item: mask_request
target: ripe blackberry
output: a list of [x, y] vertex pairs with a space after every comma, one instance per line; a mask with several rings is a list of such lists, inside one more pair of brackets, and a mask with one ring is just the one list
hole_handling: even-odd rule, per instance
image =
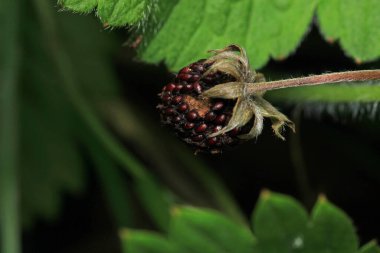
[[224, 128], [230, 120], [236, 100], [228, 100], [213, 98], [204, 98], [200, 96], [201, 93], [218, 84], [236, 81], [236, 79], [230, 75], [217, 71], [213, 73], [205, 73], [209, 70], [213, 63], [206, 60], [202, 59], [187, 66], [181, 69], [172, 82], [164, 86], [159, 96], [161, 101], [157, 107], [160, 111], [163, 124], [170, 126], [181, 139], [195, 148], [197, 152], [216, 153], [220, 153], [223, 148], [233, 146], [242, 141], [237, 135], [247, 133], [252, 126], [252, 122], [241, 128], [235, 128], [225, 133], [211, 137], [209, 136]]
[[219, 153], [226, 147], [232, 146], [244, 140], [255, 138], [262, 133], [264, 118], [269, 118], [272, 122], [272, 128], [276, 136], [284, 140], [281, 132], [286, 125], [294, 131], [294, 123], [263, 98], [265, 91], [271, 88], [274, 83], [267, 83], [266, 89], [263, 89], [264, 75], [251, 70], [245, 50], [237, 45], [230, 45], [222, 49], [210, 51], [215, 54], [206, 60], [199, 60], [180, 70], [172, 82], [163, 87], [162, 91], [159, 95], [161, 102], [157, 107], [160, 111], [163, 123], [172, 127], [178, 136], [186, 142], [196, 148], [196, 152]]
[[264, 118], [269, 118], [272, 122], [272, 128], [276, 136], [283, 140], [282, 131], [286, 126], [290, 128], [295, 132], [295, 124], [263, 98], [264, 93], [269, 90], [310, 85], [356, 81], [379, 80], [379, 70], [353, 71], [334, 73], [276, 81], [266, 82], [263, 75], [251, 70], [245, 50], [237, 45], [230, 45], [222, 49], [209, 51], [215, 54], [206, 60], [200, 60], [191, 64], [180, 71], [172, 82], [164, 86], [160, 94], [161, 102], [157, 107], [160, 111], [163, 123], [174, 128], [176, 134], [189, 144], [195, 147], [197, 151], [212, 153], [220, 153], [223, 148], [234, 145], [244, 140], [255, 138], [262, 133]]

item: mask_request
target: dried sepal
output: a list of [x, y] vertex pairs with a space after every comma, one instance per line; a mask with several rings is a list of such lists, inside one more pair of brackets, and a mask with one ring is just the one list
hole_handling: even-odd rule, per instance
[[249, 132], [247, 134], [239, 135], [239, 138], [242, 139], [248, 140], [251, 139], [258, 137], [261, 133], [263, 129], [264, 123], [264, 118], [261, 109], [257, 106], [253, 104], [256, 102], [252, 101], [252, 104], [251, 109], [253, 112], [254, 116], [254, 120], [253, 125]]
[[257, 105], [261, 108], [263, 116], [271, 119], [272, 123], [272, 128], [276, 136], [283, 140], [285, 140], [285, 139], [282, 134], [281, 134], [285, 127], [286, 126], [292, 129], [293, 132], [295, 132], [295, 127], [294, 123], [290, 120], [289, 120], [287, 116], [278, 111], [274, 106], [267, 101], [261, 97], [256, 97], [256, 101]]
[[222, 57], [228, 54], [232, 54], [237, 55], [233, 53], [235, 52], [239, 52], [242, 57], [246, 60], [248, 59], [248, 58], [244, 49], [238, 45], [236, 44], [231, 44], [226, 47], [221, 49], [217, 49], [209, 50], [207, 51], [214, 54], [215, 55], [211, 57], [208, 59], [212, 59], [214, 57]]
[[242, 127], [248, 123], [252, 118], [254, 113], [252, 109], [251, 111], [251, 106], [250, 101], [245, 99], [239, 98], [237, 101], [233, 111], [232, 116], [227, 125], [216, 133], [210, 135], [210, 137], [214, 137], [223, 134], [232, 130], [235, 128], [239, 128]]
[[229, 83], [225, 83], [217, 85], [207, 90], [201, 94], [202, 97], [207, 98], [215, 98], [232, 99], [236, 99], [242, 96], [243, 94], [243, 83], [237, 82], [227, 82]]
[[214, 50], [210, 50], [214, 55], [209, 58], [206, 62], [215, 65], [215, 67], [211, 66], [212, 70], [218, 69], [218, 66], [222, 66], [222, 68], [227, 68], [227, 72], [224, 72], [223, 69], [219, 69], [220, 72], [228, 73], [229, 72], [236, 72], [232, 69], [238, 69], [239, 75], [233, 75], [237, 82], [243, 81], [252, 80], [252, 78], [255, 74], [255, 70], [251, 70], [248, 59], [246, 53], [244, 49], [237, 45], [234, 44], [222, 49]]
[[225, 60], [239, 62], [245, 66], [247, 66], [247, 62], [243, 59], [242, 60], [242, 56], [235, 53], [236, 52], [220, 51], [215, 50], [213, 51], [208, 51], [214, 53], [214, 55], [207, 59], [206, 62], [206, 63], [210, 63], [214, 62], [223, 61]]
[[236, 80], [239, 81], [243, 81], [241, 80], [240, 80], [242, 75], [241, 69], [237, 65], [236, 63], [227, 61], [217, 61], [212, 64], [208, 71], [207, 71], [202, 75], [205, 76], [218, 72], [221, 72], [231, 76]]
[[250, 69], [249, 62], [244, 49], [236, 45], [230, 45], [225, 48], [211, 51], [215, 54], [207, 60], [212, 65], [207, 74], [216, 72], [220, 72], [232, 76], [237, 82], [230, 82], [217, 85], [200, 94], [205, 98], [237, 99], [231, 118], [225, 127], [209, 136], [214, 137], [225, 133], [235, 128], [243, 127], [253, 119], [253, 125], [250, 131], [246, 134], [238, 136], [242, 139], [249, 139], [254, 138], [261, 134], [263, 126], [263, 118], [270, 118], [272, 122], [272, 127], [276, 136], [284, 140], [281, 132], [286, 125], [295, 131], [294, 123], [262, 97], [265, 92], [258, 92], [255, 94], [246, 94], [247, 85], [259, 85], [260, 82], [265, 82], [265, 78], [263, 74], [254, 71]]

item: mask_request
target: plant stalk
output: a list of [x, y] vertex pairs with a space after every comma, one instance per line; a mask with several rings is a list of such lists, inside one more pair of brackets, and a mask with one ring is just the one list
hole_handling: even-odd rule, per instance
[[19, 253], [22, 251], [21, 246], [21, 231], [20, 208], [20, 185], [18, 172], [19, 168], [18, 162], [21, 158], [19, 155], [19, 110], [18, 106], [19, 102], [19, 74], [21, 65], [22, 49], [20, 41], [21, 34], [20, 30], [22, 5], [19, 0], [7, 0], [0, 2], [0, 27], [1, 31], [0, 42], [0, 137], [0, 252], [7, 253]]
[[325, 84], [347, 82], [357, 82], [375, 80], [380, 80], [380, 70], [360, 70], [358, 71], [351, 71], [331, 73], [318, 75], [314, 75], [306, 77], [287, 79], [275, 81], [262, 82], [252, 83], [248, 83], [246, 88], [246, 92], [249, 96], [259, 92], [277, 89], [288, 88], [293, 87], [308, 86]]

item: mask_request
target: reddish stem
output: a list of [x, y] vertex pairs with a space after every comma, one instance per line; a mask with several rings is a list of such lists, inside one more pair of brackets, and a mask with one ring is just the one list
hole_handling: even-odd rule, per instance
[[261, 91], [265, 91], [269, 90], [285, 88], [303, 86], [307, 86], [325, 84], [331, 83], [350, 82], [356, 82], [374, 80], [380, 80], [380, 70], [362, 70], [358, 71], [352, 71], [332, 73], [297, 78], [265, 82], [253, 83], [247, 87], [247, 93], [252, 94]]

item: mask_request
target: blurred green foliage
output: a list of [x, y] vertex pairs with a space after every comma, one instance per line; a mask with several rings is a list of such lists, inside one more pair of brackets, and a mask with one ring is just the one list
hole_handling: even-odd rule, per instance
[[[259, 68], [265, 65], [271, 57], [283, 59], [296, 49], [312, 21], [315, 12], [323, 34], [330, 42], [338, 40], [345, 51], [359, 62], [374, 60], [380, 57], [380, 33], [377, 26], [380, 21], [378, 13], [380, 6], [377, 1], [369, 0], [358, 1], [352, 0], [343, 2], [339, 0], [287, 1], [244, 0], [236, 1], [226, 0], [222, 1], [212, 0], [193, 1], [189, 0], [171, 1], [135, 1], [129, 0], [97, 1], [89, 0], [83, 1], [63, 0], [58, 2], [65, 8], [78, 12], [88, 12], [95, 10], [101, 21], [107, 26], [114, 26], [133, 25], [141, 19], [140, 35], [143, 36], [144, 46], [141, 52], [142, 59], [151, 62], [165, 61], [169, 68], [176, 70], [187, 64], [205, 56], [205, 51], [215, 48], [223, 48], [227, 42], [240, 44], [246, 49], [254, 67]], [[145, 27], [155, 27], [147, 32]], [[197, 15], [188, 15], [189, 10]], [[149, 13], [155, 17], [150, 20]]]
[[[257, 168], [250, 158], [273, 162], [284, 160], [272, 158], [278, 144], [247, 151], [248, 157], [239, 152], [224, 158], [213, 158], [216, 171], [158, 126], [158, 119], [152, 118], [147, 108], [155, 107], [150, 99], [137, 102], [133, 92], [127, 95], [116, 66], [115, 58], [120, 60], [120, 47], [126, 36], [123, 30], [107, 30], [93, 18], [59, 11], [54, 1], [44, 0], [4, 0], [0, 6], [0, 219], [1, 251], [8, 253], [21, 252], [21, 233], [39, 227], [41, 221], [53, 224], [64, 210], [64, 197], [75, 196], [79, 199], [89, 186], [89, 174], [94, 174], [104, 196], [109, 215], [116, 225], [116, 229], [128, 227], [127, 232], [122, 234], [123, 246], [131, 252], [198, 252], [199, 248], [204, 252], [250, 252], [254, 250], [261, 252], [357, 252], [359, 243], [351, 222], [344, 213], [325, 200], [319, 199], [309, 218], [306, 210], [292, 198], [277, 194], [262, 195], [255, 209], [252, 221], [253, 233], [247, 228], [246, 216], [235, 201], [245, 198], [236, 192], [232, 195], [220, 179], [226, 168], [240, 182], [248, 179], [250, 185], [255, 184], [254, 178], [239, 173], [241, 163]], [[129, 25], [134, 32], [128, 33], [129, 43], [138, 46], [138, 58], [153, 63], [164, 61], [169, 69], [176, 69], [195, 59], [206, 56], [206, 50], [221, 47], [231, 43], [239, 43], [247, 47], [254, 67], [262, 67], [272, 58], [284, 58], [294, 51], [305, 34], [316, 10], [321, 32], [329, 40], [338, 40], [347, 54], [359, 61], [367, 61], [379, 58], [378, 2], [372, 1], [347, 1], [344, 7], [339, 1], [228, 1], [135, 1], [131, 0], [111, 1], [85, 1], [63, 0], [58, 2], [59, 6], [77, 12], [89, 13], [94, 10], [106, 27]], [[332, 103], [337, 108], [343, 103], [370, 102], [371, 112], [376, 111], [379, 96], [378, 86], [369, 83], [359, 86], [328, 86], [282, 90], [268, 94], [274, 102], [305, 103]], [[366, 166], [362, 173], [378, 180], [379, 174], [371, 166], [379, 162], [377, 152], [361, 142], [348, 156], [356, 157]], [[162, 83], [149, 85], [138, 76], [138, 85], [133, 86], [130, 79], [128, 89], [143, 90], [145, 96], [156, 93]], [[292, 139], [290, 143], [296, 169], [304, 170], [300, 140]], [[358, 144], [343, 135], [336, 134], [325, 139], [338, 139], [329, 146], [336, 148], [349, 147]], [[365, 253], [380, 252], [376, 243], [370, 242], [358, 251]], [[146, 226], [168, 234], [168, 238], [159, 234], [130, 230]], [[185, 204], [210, 208], [206, 209], [172, 207]], [[302, 186], [302, 174], [299, 180], [301, 196], [310, 194]], [[376, 123], [368, 123], [367, 128], [376, 133], [378, 128]], [[269, 70], [275, 76], [280, 74], [274, 69]], [[142, 73], [150, 73], [146, 64]], [[306, 196], [304, 202], [309, 202], [312, 197]], [[347, 107], [354, 113], [357, 107]], [[319, 143], [317, 137], [310, 142]], [[151, 104], [142, 106], [147, 100]], [[321, 160], [317, 155], [313, 160]]]
[[[8, 43], [1, 43], [2, 51], [6, 57], [2, 57], [2, 71], [4, 65], [4, 90], [1, 108], [2, 125], [1, 130], [2, 178], [1, 219], [3, 240], [8, 243], [2, 244], [4, 252], [18, 252], [19, 224], [17, 215], [21, 215], [20, 223], [29, 228], [40, 218], [55, 220], [61, 209], [61, 197], [63, 193], [79, 194], [85, 187], [83, 154], [89, 154], [108, 199], [111, 209], [120, 226], [131, 226], [135, 223], [129, 195], [132, 191], [156, 225], [164, 230], [168, 222], [168, 204], [173, 201], [173, 194], [168, 192], [136, 157], [132, 155], [106, 127], [103, 119], [107, 112], [101, 112], [101, 108], [113, 101], [120, 101], [119, 107], [123, 110], [130, 110], [128, 105], [122, 102], [111, 63], [112, 49], [119, 47], [113, 35], [105, 32], [99, 37], [99, 25], [92, 19], [72, 16], [65, 13], [56, 13], [51, 1], [43, 0], [36, 0], [20, 6], [15, 3], [9, 3], [9, 8], [13, 11], [8, 14], [4, 29], [11, 29]], [[132, 112], [131, 117], [136, 120], [132, 131], [139, 129], [149, 142], [149, 124], [144, 123]], [[165, 157], [161, 154], [157, 162], [166, 165], [177, 161], [164, 161]], [[124, 179], [125, 174], [120, 167], [133, 179], [129, 182]], [[198, 186], [187, 186], [196, 189]], [[81, 36], [84, 30], [86, 36]], [[21, 201], [17, 202], [20, 195]]]
[[321, 197], [314, 207], [310, 219], [305, 209], [294, 199], [284, 195], [263, 191], [254, 211], [252, 221], [253, 233], [246, 227], [235, 223], [219, 213], [210, 210], [187, 207], [180, 207], [173, 209], [171, 221], [167, 237], [146, 231], [122, 230], [121, 235], [123, 243], [124, 252], [137, 253], [182, 252], [205, 253], [230, 252], [250, 253], [255, 252], [346, 252], [376, 252], [380, 249], [375, 242], [371, 242], [359, 249], [357, 236], [350, 220], [342, 211], [327, 201], [325, 197]]

